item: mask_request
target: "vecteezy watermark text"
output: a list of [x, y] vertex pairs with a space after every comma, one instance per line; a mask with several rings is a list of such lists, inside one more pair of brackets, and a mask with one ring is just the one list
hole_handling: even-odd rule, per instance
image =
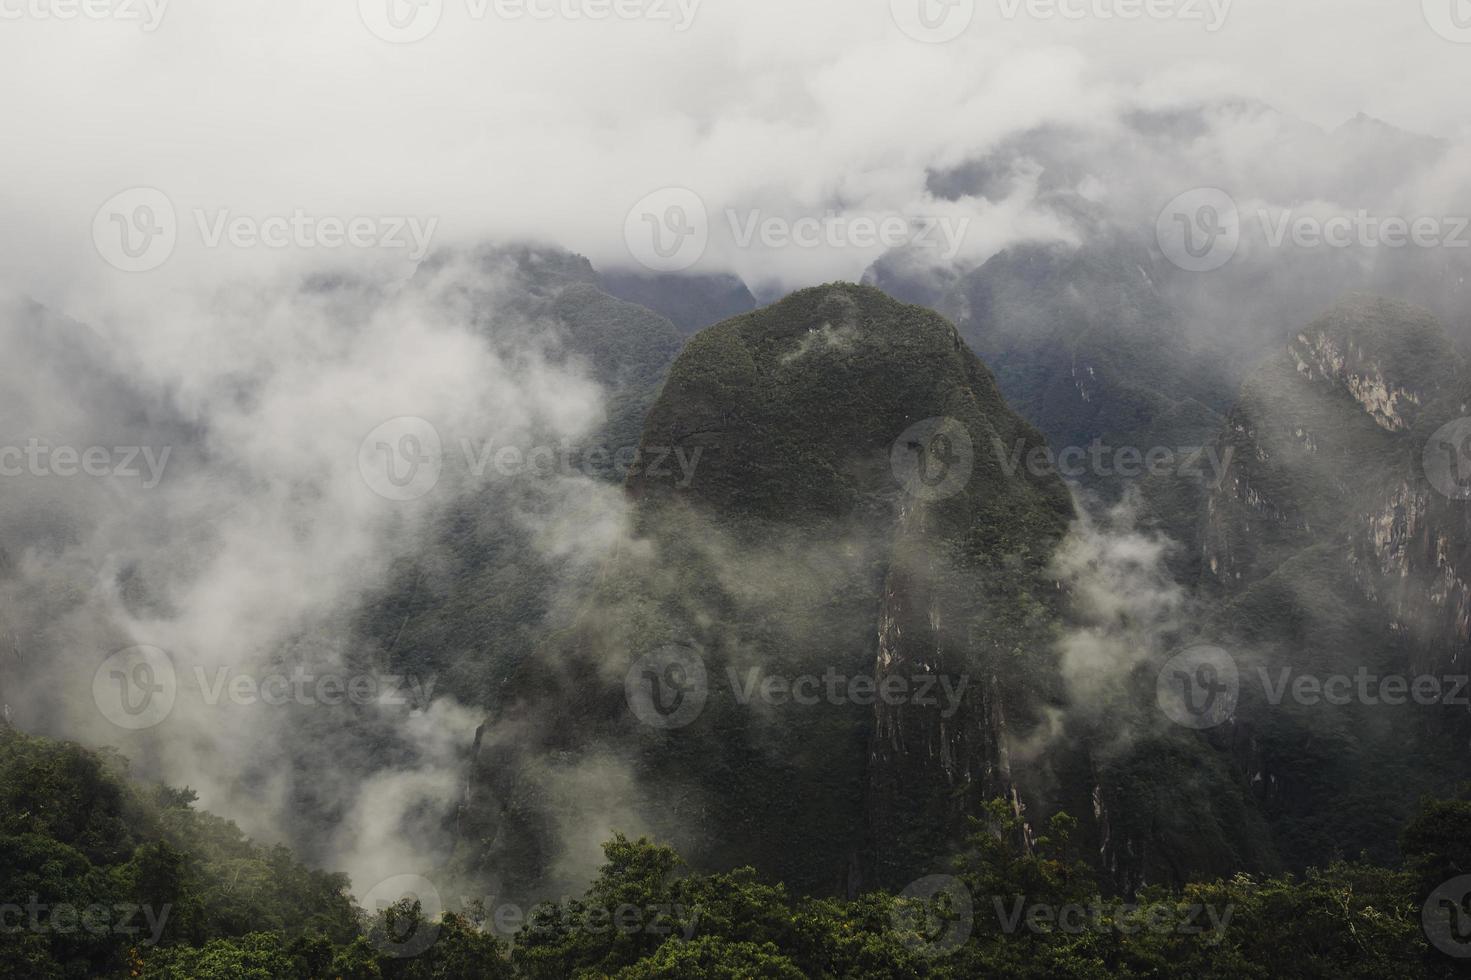
[[196, 665], [191, 673], [204, 704], [215, 706], [226, 700], [235, 705], [246, 706], [258, 704], [274, 707], [289, 705], [311, 706], [315, 705], [336, 706], [344, 704], [402, 706], [422, 709], [428, 706], [437, 680], [432, 677], [423, 680], [413, 675], [386, 675], [374, 673], [313, 672], [299, 666], [287, 672], [278, 671], [261, 673], [235, 672], [231, 667], [218, 667], [211, 671]]
[[[463, 473], [474, 481], [501, 479], [548, 479], [580, 475], [591, 478], [612, 474], [620, 478], [639, 475], [655, 480], [670, 480], [676, 489], [688, 489], [694, 481], [705, 447], [609, 446], [578, 446], [565, 442], [529, 445], [496, 437], [478, 438], [465, 437], [456, 441]], [[383, 498], [402, 502], [421, 498], [435, 489], [443, 474], [447, 456], [444, 443], [435, 425], [420, 417], [402, 416], [381, 424], [366, 436], [358, 448], [358, 470], [368, 488]]]
[[[1272, 667], [1257, 665], [1250, 675], [1258, 682], [1265, 702], [1275, 708], [1288, 701], [1304, 707], [1361, 705], [1398, 707], [1411, 704], [1427, 707], [1437, 705], [1471, 708], [1471, 676], [1455, 674], [1431, 675], [1379, 674], [1362, 665], [1352, 673], [1316, 674], [1299, 672], [1291, 665]], [[1232, 718], [1240, 700], [1242, 675], [1235, 658], [1221, 647], [1199, 644], [1171, 658], [1157, 673], [1157, 698], [1161, 709], [1176, 723], [1195, 729], [1211, 728]]]
[[171, 452], [172, 446], [89, 447], [51, 446], [32, 436], [24, 446], [11, 445], [0, 446], [0, 477], [72, 477], [80, 475], [95, 478], [141, 479], [143, 488], [152, 489], [161, 481]]
[[756, 701], [775, 706], [786, 704], [809, 706], [819, 704], [872, 706], [881, 703], [889, 706], [908, 705], [940, 708], [941, 717], [951, 718], [960, 707], [969, 682], [969, 677], [919, 672], [910, 675], [890, 674], [880, 678], [866, 674], [846, 675], [831, 667], [822, 674], [806, 674], [791, 676], [768, 674], [760, 666], [750, 668], [742, 674], [734, 667], [727, 667], [727, 679], [739, 704], [746, 705]]
[[1235, 200], [1224, 189], [1207, 187], [1191, 189], [1173, 198], [1161, 211], [1156, 222], [1156, 238], [1162, 254], [1175, 266], [1190, 272], [1209, 272], [1223, 267], [1235, 257], [1244, 237], [1260, 248], [1331, 249], [1471, 249], [1471, 217], [1463, 215], [1378, 214], [1363, 208], [1345, 212], [1325, 203], [1315, 208], [1279, 208], [1267, 206], [1256, 208], [1255, 222], [1245, 221]]
[[1219, 944], [1234, 915], [1234, 905], [1218, 907], [1208, 903], [1162, 904], [1143, 906], [1135, 903], [1094, 901], [1060, 904], [1029, 902], [1024, 896], [1013, 896], [1009, 899], [993, 895], [992, 903], [1001, 931], [1013, 935], [1023, 928], [1035, 934], [1061, 933], [1067, 935], [1116, 932], [1127, 935], [1139, 933], [1194, 935], [1211, 933], [1210, 945]]
[[1019, 440], [1009, 450], [998, 437], [992, 436], [993, 447], [998, 461], [1008, 476], [1014, 476], [1023, 465], [1032, 476], [1058, 475], [1072, 480], [1090, 474], [1101, 477], [1139, 478], [1146, 475], [1157, 476], [1175, 475], [1183, 479], [1195, 479], [1217, 487], [1228, 473], [1235, 449], [1227, 447], [1222, 451], [1212, 445], [1201, 447], [1152, 447], [1147, 449], [1131, 446], [1111, 447], [1096, 439], [1087, 447], [1071, 446], [1055, 451], [1049, 446], [1035, 445], [1029, 450], [1026, 443]]
[[620, 904], [613, 906], [585, 905], [566, 896], [558, 903], [544, 902], [526, 909], [516, 903], [492, 902], [487, 907], [488, 914], [484, 921], [500, 935], [508, 937], [518, 932], [535, 936], [579, 932], [591, 935], [644, 935], [666, 936], [677, 934], [687, 942], [694, 937], [703, 913], [699, 906], [687, 906], [681, 903]]
[[186, 676], [193, 678], [193, 687], [181, 683], [172, 655], [156, 646], [142, 645], [118, 651], [107, 658], [95, 671], [92, 688], [94, 702], [102, 715], [120, 728], [135, 731], [154, 727], [169, 717], [180, 697], [189, 694], [211, 708], [221, 705], [283, 707], [288, 705], [309, 706], [374, 705], [427, 710], [437, 682], [435, 678], [361, 671], [313, 669], [298, 665], [290, 668], [241, 671], [229, 666], [206, 667], [196, 664]]
[[[1015, 20], [1024, 17], [1041, 21], [1075, 21], [1091, 20], [1129, 22], [1147, 21], [1172, 21], [1201, 24], [1208, 33], [1219, 31], [1227, 20], [1233, 0], [994, 0], [997, 12], [1003, 20]], [[902, 32], [916, 40], [928, 43], [945, 43], [958, 38], [969, 29], [981, 4], [976, 0], [890, 0], [891, 15]]]
[[0, 20], [9, 21], [31, 20], [36, 21], [71, 21], [79, 18], [94, 21], [137, 22], [142, 31], [151, 33], [160, 26], [170, 0], [0, 0]]
[[[381, 952], [400, 959], [421, 955], [436, 942], [444, 913], [455, 912], [481, 932], [512, 938], [518, 934], [534, 936], [568, 934], [681, 936], [686, 942], [693, 938], [704, 913], [702, 907], [674, 902], [637, 904], [625, 902], [607, 906], [583, 903], [565, 895], [558, 903], [546, 899], [529, 907], [494, 895], [460, 897], [457, 910], [450, 908], [450, 902], [430, 880], [418, 874], [401, 874], [380, 881], [366, 892], [361, 906], [381, 927], [369, 929], [370, 940]], [[405, 903], [418, 906], [418, 916], [411, 921], [395, 921], [394, 911]]]
[[1428, 675], [1376, 674], [1360, 666], [1354, 675], [1336, 674], [1324, 676], [1297, 673], [1288, 665], [1272, 671], [1265, 667], [1256, 668], [1269, 704], [1279, 705], [1290, 695], [1292, 701], [1303, 706], [1323, 704], [1342, 706], [1353, 704], [1398, 706], [1412, 703], [1423, 706], [1441, 704], [1471, 708], [1471, 700], [1467, 694], [1471, 679], [1466, 675]]
[[439, 218], [421, 219], [415, 216], [357, 215], [344, 218], [333, 215], [314, 215], [298, 207], [289, 213], [261, 216], [234, 212], [229, 209], [194, 209], [193, 216], [202, 241], [207, 248], [217, 248], [224, 244], [243, 249], [260, 246], [276, 249], [292, 247], [307, 249], [370, 248], [407, 249], [406, 257], [416, 262], [426, 255]]
[[1229, 15], [1233, 0], [996, 0], [1003, 19], [1013, 20], [1023, 16], [1038, 20], [1162, 21], [1170, 20], [1201, 24], [1208, 33], [1219, 31], [1224, 25]]
[[[822, 673], [787, 675], [769, 673], [759, 666], [742, 669], [727, 665], [724, 676], [735, 701], [744, 707], [756, 703], [774, 707], [793, 705], [807, 707], [825, 703], [836, 706], [912, 705], [939, 709], [942, 718], [951, 718], [961, 707], [970, 679], [966, 676], [916, 671], [908, 675], [846, 674], [831, 666]], [[667, 730], [687, 726], [699, 716], [710, 696], [709, 673], [699, 652], [691, 646], [670, 644], [635, 659], [625, 675], [625, 697], [634, 716], [651, 727]]]
[[[1013, 936], [1024, 929], [1035, 934], [1082, 935], [1089, 932], [1131, 935], [1141, 933], [1195, 935], [1210, 934], [1209, 945], [1220, 943], [1234, 916], [1234, 904], [1218, 906], [1203, 902], [1142, 904], [1123, 902], [1109, 902], [1097, 897], [1090, 902], [1058, 903], [1032, 901], [1023, 895], [994, 896], [989, 899], [1000, 932]], [[912, 883], [898, 896], [891, 927], [905, 945], [926, 956], [942, 956], [964, 944], [975, 924], [975, 899], [962, 881], [952, 875], [931, 875]]]
[[[903, 214], [892, 211], [875, 212], [827, 210], [811, 213], [770, 213], [759, 208], [725, 208], [723, 213], [729, 245], [737, 249], [867, 250], [876, 253], [902, 248], [936, 252], [943, 261], [952, 261], [962, 250], [973, 219], [969, 216]], [[625, 216], [624, 236], [629, 255], [642, 266], [656, 272], [678, 272], [694, 267], [707, 252], [712, 236], [710, 213], [702, 197], [687, 187], [666, 187], [648, 194], [632, 206]]]
[[0, 904], [0, 934], [16, 934], [24, 932], [39, 934], [51, 933], [66, 935], [84, 932], [94, 936], [118, 935], [137, 936], [147, 931], [139, 942], [144, 946], [158, 945], [172, 909], [171, 902], [157, 907], [145, 904], [124, 903], [106, 904], [95, 903], [80, 907], [69, 903], [42, 903], [37, 894], [31, 894], [25, 904], [13, 903]]
[[[402, 252], [409, 261], [418, 261], [426, 255], [440, 219], [406, 215], [313, 213], [299, 207], [276, 213], [247, 213], [228, 208], [192, 208], [193, 223], [199, 245], [208, 249], [350, 249]], [[144, 272], [161, 267], [172, 255], [180, 238], [181, 224], [171, 199], [157, 188], [137, 187], [122, 191], [103, 203], [93, 217], [92, 233], [94, 246], [107, 263], [124, 272]]]
[[728, 208], [725, 213], [732, 239], [738, 248], [747, 249], [756, 244], [769, 249], [797, 248], [806, 249], [891, 249], [906, 248], [934, 250], [947, 262], [959, 254], [972, 219], [968, 217], [924, 216], [844, 214], [831, 209], [823, 214], [792, 217], [765, 214], [760, 208], [743, 212]]
[[[461, 0], [465, 18], [476, 23], [491, 19], [503, 22], [604, 21], [634, 21], [671, 24], [676, 33], [690, 30], [702, 0]], [[423, 40], [436, 30], [444, 16], [447, 0], [359, 0], [358, 7], [362, 23], [375, 36], [390, 43], [405, 44]]]
[[1353, 212], [1328, 215], [1295, 213], [1293, 209], [1264, 209], [1258, 209], [1257, 218], [1263, 239], [1269, 247], [1280, 248], [1288, 244], [1300, 248], [1400, 248], [1411, 247], [1424, 249], [1437, 248], [1465, 249], [1471, 246], [1471, 239], [1467, 233], [1471, 218], [1463, 216], [1378, 216], [1364, 209]]

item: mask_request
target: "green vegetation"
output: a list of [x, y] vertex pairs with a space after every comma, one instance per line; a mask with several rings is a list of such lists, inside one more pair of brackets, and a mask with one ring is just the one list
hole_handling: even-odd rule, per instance
[[[28, 737], [0, 727], [0, 904], [7, 912], [0, 938], [0, 975], [42, 978], [126, 975], [139, 949], [156, 935], [164, 945], [192, 945], [268, 932], [285, 953], [307, 956], [316, 936], [327, 942], [349, 942], [358, 928], [344, 876], [308, 870], [283, 847], [264, 847], [248, 840], [233, 823], [192, 809], [193, 793], [160, 787], [145, 789], [126, 780], [124, 761], [111, 752], [92, 753], [74, 745]], [[255, 956], [254, 947], [230, 955]]]
[[[0, 976], [33, 978], [134, 977], [146, 980], [470, 980], [476, 978], [699, 980], [706, 978], [966, 978], [984, 976], [1055, 978], [1451, 977], [1464, 975], [1471, 961], [1441, 953], [1424, 938], [1421, 912], [1432, 889], [1471, 870], [1471, 801], [1426, 800], [1401, 837], [1403, 868], [1340, 862], [1298, 877], [1236, 877], [1187, 885], [1177, 892], [1150, 886], [1129, 899], [1103, 896], [1072, 838], [1073, 819], [1058, 813], [1032, 841], [1007, 802], [994, 800], [971, 819], [967, 843], [929, 887], [903, 896], [875, 891], [850, 900], [801, 896], [746, 869], [691, 875], [671, 847], [619, 835], [604, 845], [606, 862], [581, 898], [536, 904], [508, 937], [497, 933], [498, 910], [473, 901], [430, 922], [419, 903], [406, 899], [371, 916], [353, 907], [345, 877], [305, 869], [285, 851], [252, 844], [230, 823], [191, 808], [191, 793], [131, 783], [118, 756], [0, 730]], [[433, 943], [397, 946], [424, 929]]]

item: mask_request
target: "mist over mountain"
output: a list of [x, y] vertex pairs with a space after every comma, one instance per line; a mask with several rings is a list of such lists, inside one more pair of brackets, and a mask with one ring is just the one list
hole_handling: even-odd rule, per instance
[[184, 978], [1461, 976], [1471, 961], [1471, 385], [1471, 164], [1460, 0], [1389, 9], [1361, 3], [851, 3], [410, 4], [373, 0], [326, 11], [225, 1], [204, 10], [151, 2], [0, 9], [0, 74], [8, 83], [0, 258], [0, 976]]

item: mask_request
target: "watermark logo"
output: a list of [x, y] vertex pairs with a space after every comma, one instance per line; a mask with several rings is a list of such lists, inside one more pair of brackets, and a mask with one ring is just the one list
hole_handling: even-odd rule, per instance
[[1432, 944], [1443, 953], [1456, 958], [1471, 958], [1471, 875], [1463, 875], [1446, 882], [1435, 889], [1427, 899], [1422, 909], [1422, 922], [1425, 934]]
[[402, 416], [385, 422], [370, 432], [360, 445], [358, 456], [359, 471], [369, 489], [388, 500], [403, 502], [418, 499], [433, 490], [440, 478], [443, 465], [443, 449], [438, 431], [429, 421], [418, 417]]
[[677, 645], [669, 645], [638, 658], [629, 669], [625, 678], [625, 696], [630, 709], [639, 720], [654, 728], [666, 730], [681, 728], [693, 722], [703, 710], [709, 695], [708, 677], [704, 661], [694, 649]]
[[1462, 44], [1471, 44], [1471, 0], [1422, 0], [1423, 11], [1427, 22], [1436, 33], [1450, 41]]
[[911, 883], [899, 894], [891, 916], [890, 927], [905, 946], [921, 956], [936, 957], [947, 955], [962, 946], [970, 936], [974, 923], [974, 908], [972, 896], [963, 882], [951, 875], [931, 875]]
[[170, 0], [0, 0], [0, 20], [16, 21], [23, 20], [46, 20], [69, 21], [79, 18], [95, 21], [110, 20], [122, 22], [137, 22], [142, 31], [151, 33], [160, 26]]
[[1198, 645], [1173, 656], [1158, 673], [1156, 690], [1158, 705], [1170, 719], [1185, 727], [1200, 730], [1214, 727], [1228, 720], [1234, 713], [1240, 695], [1240, 677], [1236, 661], [1223, 648], [1207, 645]]
[[108, 199], [94, 215], [92, 230], [93, 242], [100, 256], [113, 267], [125, 272], [145, 272], [159, 267], [171, 256], [177, 242], [178, 226], [173, 204], [162, 191], [151, 187], [135, 187], [123, 191]]
[[963, 424], [952, 418], [931, 418], [911, 426], [892, 444], [890, 456], [891, 468], [900, 485], [911, 495], [924, 501], [939, 501], [962, 492], [969, 483], [974, 467], [974, 447], [968, 431]]
[[976, 13], [976, 0], [890, 0], [891, 14], [896, 24], [904, 34], [919, 42], [936, 44], [949, 42], [959, 37], [970, 27]]
[[[394, 958], [406, 959], [418, 956], [431, 947], [438, 938], [444, 906], [440, 893], [429, 880], [419, 875], [403, 874], [380, 881], [367, 892], [362, 901], [362, 908], [372, 916], [381, 916], [381, 922], [375, 921], [369, 931], [370, 941], [381, 954]], [[400, 914], [399, 908], [405, 901], [419, 904], [420, 912], [417, 916]]]
[[363, 23], [372, 34], [384, 41], [397, 44], [411, 43], [424, 39], [436, 29], [443, 15], [443, 0], [358, 0], [359, 15]]
[[651, 271], [667, 273], [687, 270], [699, 261], [708, 246], [710, 233], [708, 212], [703, 201], [694, 191], [680, 187], [667, 187], [647, 195], [632, 207], [626, 216], [624, 230], [625, 243], [633, 259]]
[[1471, 500], [1471, 418], [1460, 418], [1441, 427], [1430, 437], [1423, 451], [1423, 466], [1428, 481], [1440, 493], [1453, 500]]
[[1166, 204], [1158, 216], [1156, 226], [1157, 242], [1166, 259], [1183, 270], [1191, 272], [1210, 272], [1227, 264], [1235, 254], [1240, 242], [1241, 226], [1239, 211], [1232, 197], [1219, 188], [1197, 188], [1179, 195]]
[[92, 687], [94, 702], [102, 715], [119, 728], [135, 731], [151, 728], [163, 722], [172, 712], [178, 693], [177, 677], [172, 660], [164, 650], [147, 644], [121, 650], [108, 657], [95, 672]]

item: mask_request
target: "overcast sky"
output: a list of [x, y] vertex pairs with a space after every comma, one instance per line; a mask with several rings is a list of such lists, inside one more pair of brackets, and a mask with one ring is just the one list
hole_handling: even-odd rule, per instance
[[[287, 254], [264, 248], [199, 249], [208, 220], [292, 214], [418, 218], [434, 244], [482, 238], [534, 237], [559, 242], [605, 265], [628, 260], [624, 231], [630, 207], [659, 187], [691, 187], [716, 211], [726, 206], [821, 207], [837, 197], [872, 212], [912, 212], [924, 196], [924, 172], [982, 152], [1005, 133], [1046, 120], [1093, 122], [1129, 102], [1163, 103], [1224, 95], [1255, 97], [1328, 128], [1362, 111], [1409, 129], [1462, 139], [1471, 127], [1471, 49], [1452, 14], [1471, 24], [1468, 0], [1148, 0], [1032, 0], [926, 0], [948, 42], [925, 41], [913, 0], [623, 0], [614, 9], [645, 14], [595, 20], [574, 0], [410, 0], [208, 0], [17, 0], [0, 0], [0, 76], [6, 151], [0, 158], [0, 278], [13, 287], [86, 313], [89, 295], [245, 276]], [[165, 193], [179, 221], [177, 255], [142, 283], [99, 260], [91, 230], [100, 206], [115, 194], [142, 185]], [[1026, 216], [1003, 209], [976, 215], [982, 252], [1017, 234]], [[848, 266], [790, 253], [784, 259], [798, 280], [842, 273]], [[1158, 18], [1103, 18], [1142, 9], [1160, 11]], [[416, 251], [407, 230], [394, 259]]]

